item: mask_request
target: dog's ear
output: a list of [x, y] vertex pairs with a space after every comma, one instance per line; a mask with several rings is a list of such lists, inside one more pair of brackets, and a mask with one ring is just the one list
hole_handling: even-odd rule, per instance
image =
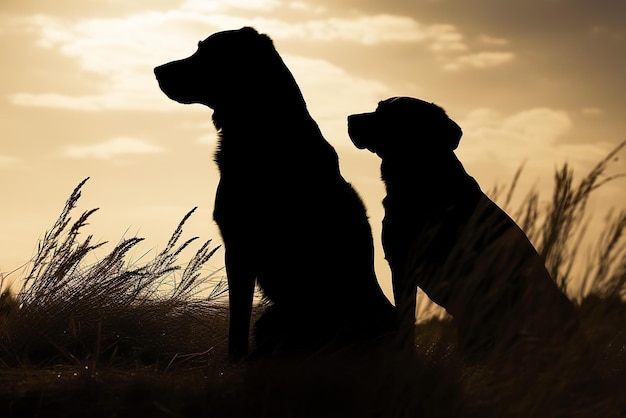
[[242, 28], [241, 27], [240, 32], [243, 33], [248, 34], [256, 36], [257, 35], [259, 35], [258, 31], [252, 27], [248, 26], [246, 26]]
[[462, 131], [458, 124], [449, 118], [444, 109], [434, 103], [411, 97], [392, 97], [379, 103], [376, 113], [385, 121], [386, 129], [405, 135], [414, 134], [420, 137], [426, 136], [428, 143], [422, 143], [418, 146], [435, 149], [452, 151], [457, 148], [462, 135]]
[[239, 32], [247, 36], [251, 41], [251, 45], [253, 41], [257, 45], [267, 47], [274, 49], [273, 41], [270, 37], [265, 34], [262, 34], [252, 27], [247, 26], [240, 29]]
[[458, 147], [462, 134], [462, 130], [460, 126], [448, 116], [444, 109], [434, 103], [427, 103], [428, 109], [425, 113], [424, 116], [432, 123], [431, 128], [438, 143], [438, 146], [443, 146], [446, 150], [453, 151]]
[[451, 151], [455, 150], [458, 146], [462, 135], [462, 130], [460, 126], [450, 118], [446, 117], [445, 121], [440, 129], [441, 129], [441, 135], [440, 139], [445, 147]]

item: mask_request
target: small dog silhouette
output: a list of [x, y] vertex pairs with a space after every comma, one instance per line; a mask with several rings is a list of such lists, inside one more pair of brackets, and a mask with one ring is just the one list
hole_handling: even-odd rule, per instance
[[336, 151], [324, 138], [308, 111], [299, 87], [269, 38], [246, 26], [242, 29], [215, 33], [199, 43], [197, 52], [187, 58], [165, 64], [154, 69], [160, 87], [169, 98], [182, 103], [200, 103], [214, 109], [213, 120], [219, 132], [219, 143], [215, 158], [221, 173], [215, 201], [214, 216], [224, 240], [230, 304], [229, 335], [229, 352], [235, 359], [246, 355], [255, 280], [272, 304], [255, 325], [257, 348], [260, 352], [286, 348], [316, 348], [330, 343], [351, 341], [375, 335], [391, 326], [395, 310], [380, 289], [373, 269], [373, 241], [364, 205], [355, 191], [340, 173]]
[[452, 314], [458, 326], [459, 345], [467, 352], [480, 356], [521, 341], [540, 340], [543, 344], [549, 341], [560, 343], [578, 328], [578, 319], [574, 306], [553, 282], [540, 257], [526, 236], [510, 217], [484, 194], [475, 180], [468, 175], [454, 153], [462, 135], [462, 129], [437, 105], [413, 98], [397, 97], [380, 102], [375, 112], [348, 116], [349, 135], [358, 149], [366, 148], [382, 158], [381, 171], [387, 194], [384, 200], [385, 216], [383, 221], [382, 244], [392, 272], [393, 289], [401, 327], [409, 338], [413, 336], [416, 302], [416, 286], [420, 287], [433, 300]]

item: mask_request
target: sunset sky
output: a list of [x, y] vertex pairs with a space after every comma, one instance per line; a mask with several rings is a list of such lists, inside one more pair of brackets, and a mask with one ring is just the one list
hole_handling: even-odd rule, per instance
[[[580, 176], [626, 137], [626, 2], [617, 0], [386, 0], [324, 0], [320, 1], [258, 0], [201, 1], [197, 0], [59, 0], [55, 1], [3, 0], [0, 9], [0, 44], [3, 55], [0, 83], [0, 199], [0, 271], [7, 273], [29, 260], [45, 230], [51, 227], [73, 187], [89, 175], [77, 212], [99, 207], [86, 230], [97, 241], [109, 241], [108, 250], [123, 237], [141, 236], [147, 239], [131, 256], [162, 248], [183, 215], [196, 205], [198, 210], [185, 229], [185, 237], [220, 238], [212, 219], [213, 198], [219, 174], [212, 160], [216, 139], [209, 109], [200, 105], [184, 106], [169, 100], [159, 89], [152, 71], [155, 66], [193, 54], [198, 41], [217, 31], [251, 26], [270, 36], [301, 87], [311, 113], [340, 156], [341, 173], [358, 189], [368, 208], [376, 241], [379, 237], [384, 189], [379, 179], [379, 161], [371, 154], [355, 149], [347, 136], [346, 115], [373, 110], [379, 100], [398, 95], [417, 97], [440, 104], [465, 131], [457, 155], [485, 190], [509, 182], [520, 163], [525, 163], [519, 197], [534, 185], [549, 199], [554, 169], [567, 160]], [[626, 207], [626, 180], [621, 179], [601, 188], [591, 206], [600, 222], [609, 207]], [[377, 245], [377, 269], [385, 291], [390, 295], [389, 279], [381, 248]], [[610, 174], [626, 172], [626, 151], [611, 165]], [[224, 264], [221, 251], [208, 268], [219, 268]]]

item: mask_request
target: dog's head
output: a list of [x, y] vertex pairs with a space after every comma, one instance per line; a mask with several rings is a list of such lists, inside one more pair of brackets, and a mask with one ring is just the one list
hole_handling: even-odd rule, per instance
[[[281, 77], [289, 82], [295, 83], [275, 49], [270, 38], [249, 27], [243, 29], [218, 32], [199, 42], [197, 51], [189, 57], [164, 64], [154, 69], [161, 90], [171, 99], [184, 104], [198, 103], [203, 104], [217, 111], [222, 109], [261, 106], [262, 100], [269, 101], [273, 100], [272, 92], [278, 95], [279, 87], [276, 80]], [[285, 70], [289, 76], [285, 78]]]
[[461, 128], [448, 117], [444, 109], [432, 103], [409, 97], [394, 97], [380, 102], [374, 112], [350, 115], [348, 119], [348, 129], [349, 135], [354, 144], [360, 149], [366, 148], [382, 157], [404, 153], [413, 153], [430, 150], [453, 151], [458, 146], [462, 133]]

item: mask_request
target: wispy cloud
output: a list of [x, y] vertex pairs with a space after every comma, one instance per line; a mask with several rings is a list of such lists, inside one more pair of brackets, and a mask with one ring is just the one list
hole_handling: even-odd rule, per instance
[[153, 100], [146, 100], [142, 97], [135, 97], [134, 100], [130, 100], [128, 95], [123, 96], [114, 92], [109, 92], [96, 95], [73, 96], [56, 93], [35, 94], [27, 93], [17, 93], [10, 96], [12, 103], [17, 105], [31, 107], [59, 108], [69, 110], [91, 112], [111, 109], [122, 110], [161, 110], [163, 105]]
[[[44, 16], [31, 16], [24, 23], [41, 35], [37, 43], [42, 47], [55, 49], [76, 61], [81, 71], [97, 74], [102, 81], [94, 87], [95, 93], [87, 95], [73, 95], [61, 93], [39, 93], [21, 92], [8, 97], [14, 105], [58, 108], [81, 111], [122, 110], [177, 111], [184, 108], [169, 100], [159, 91], [152, 72], [154, 66], [181, 57], [181, 46], [186, 46], [190, 49], [182, 55], [191, 54], [195, 48], [195, 40], [204, 38], [207, 34], [220, 30], [252, 25], [276, 39], [298, 39], [325, 43], [338, 40], [366, 43], [419, 40], [438, 37], [439, 32], [449, 36], [449, 30], [426, 33], [412, 19], [389, 16], [357, 17], [353, 19], [330, 19], [290, 23], [272, 18], [259, 17], [250, 19], [233, 14], [208, 13], [207, 9], [221, 11], [244, 2], [210, 3], [189, 1], [179, 9], [167, 12], [149, 12], [116, 19], [91, 19], [71, 22]], [[375, 101], [384, 87], [379, 83], [352, 76], [345, 71], [323, 60], [288, 56], [283, 54], [303, 90], [316, 92], [321, 90], [340, 94], [373, 97], [367, 94], [375, 91]], [[258, 1], [257, 7], [264, 6], [263, 1]], [[206, 111], [199, 106], [194, 108], [200, 111]]]
[[437, 52], [462, 52], [468, 50], [468, 46], [464, 43], [464, 37], [454, 25], [446, 24], [436, 24], [428, 27], [426, 31], [428, 31], [430, 43], [429, 50]]
[[589, 31], [590, 34], [595, 37], [609, 39], [615, 41], [622, 41], [626, 40], [626, 33], [622, 28], [616, 29], [608, 26], [600, 25], [595, 25], [590, 28]]
[[[354, 12], [349, 17], [322, 17], [329, 10], [303, 1], [256, 0], [229, 0], [225, 2], [192, 0], [184, 3], [179, 10], [192, 13], [193, 17], [187, 17], [214, 27], [220, 30], [237, 28], [243, 26], [252, 26], [271, 35], [274, 39], [297, 39], [310, 42], [330, 42], [341, 41], [371, 45], [376, 45], [393, 42], [430, 42], [444, 46], [456, 44], [462, 37], [453, 25], [424, 25], [409, 17], [387, 14], [370, 15]], [[295, 21], [282, 20], [275, 17], [277, 9], [282, 9], [302, 12], [302, 18]], [[236, 9], [243, 8], [244, 3], [246, 8], [258, 11], [258, 16], [254, 17], [239, 15]], [[226, 14], [215, 14], [220, 11]]]
[[346, 109], [351, 107], [355, 103], [376, 103], [390, 92], [389, 88], [381, 82], [352, 75], [344, 69], [325, 60], [288, 55], [283, 56], [286, 63], [292, 71], [300, 86], [307, 101], [308, 106], [316, 119], [333, 118], [340, 114], [342, 123], [345, 123]]
[[20, 160], [16, 157], [9, 156], [5, 155], [0, 155], [0, 169], [5, 169], [14, 167]]
[[63, 157], [75, 159], [92, 159], [109, 160], [117, 156], [135, 154], [151, 154], [163, 152], [164, 149], [145, 140], [127, 137], [117, 137], [101, 143], [86, 145], [69, 145], [63, 148], [61, 154]]
[[327, 7], [317, 5], [313, 5], [302, 1], [292, 1], [288, 3], [287, 7], [292, 10], [301, 11], [308, 13], [322, 14], [328, 11]]
[[[270, 34], [275, 39], [296, 39], [308, 42], [346, 42], [371, 46], [393, 43], [423, 43], [433, 50], [465, 50], [465, 46], [462, 41], [464, 36], [452, 25], [445, 25], [439, 24], [425, 25], [409, 17], [385, 14], [371, 15], [362, 15], [358, 14], [348, 18], [338, 18], [332, 17], [295, 23], [286, 21], [261, 19], [251, 21], [253, 26]], [[242, 19], [237, 26], [243, 25], [250, 19]]]
[[458, 152], [462, 161], [487, 178], [494, 172], [499, 172], [508, 180], [521, 163], [525, 163], [526, 171], [533, 173], [534, 178], [526, 180], [533, 182], [542, 177], [546, 182], [552, 179], [554, 166], [567, 161], [573, 168], [585, 171], [606, 155], [613, 146], [610, 142], [581, 143], [571, 142], [567, 139], [572, 133], [573, 119], [566, 111], [544, 107], [539, 107], [521, 111], [508, 115], [504, 115], [492, 109], [477, 109], [457, 120], [463, 129], [464, 133]]
[[581, 111], [582, 114], [590, 116], [596, 116], [601, 115], [605, 112], [602, 108], [596, 107], [584, 107]]
[[[506, 116], [494, 110], [485, 108], [473, 110], [461, 121], [466, 136], [471, 135], [473, 143], [477, 138], [481, 141], [488, 142], [491, 146], [484, 148], [492, 150], [497, 143], [504, 143], [507, 149], [513, 156], [518, 155], [521, 149], [534, 150], [538, 146], [551, 146], [571, 129], [572, 121], [570, 117], [565, 111], [544, 107], [525, 110]], [[526, 146], [531, 142], [535, 145], [532, 147]]]
[[187, 0], [179, 7], [183, 10], [187, 10], [195, 12], [209, 13], [235, 9], [266, 11], [270, 12], [281, 6], [282, 0]]
[[480, 52], [472, 54], [458, 56], [454, 58], [444, 66], [444, 69], [454, 71], [469, 67], [477, 69], [482, 69], [500, 66], [512, 62], [516, 57], [515, 53], [508, 51], [503, 52]]
[[[242, 0], [210, 1], [188, 0], [179, 7], [168, 11], [151, 11], [133, 14], [119, 18], [84, 19], [75, 21], [40, 15], [31, 16], [21, 20], [25, 29], [38, 34], [37, 44], [43, 48], [52, 49], [76, 61], [80, 71], [98, 76], [93, 86], [93, 93], [79, 95], [61, 91], [40, 93], [20, 91], [9, 96], [11, 103], [21, 106], [57, 108], [79, 111], [126, 110], [171, 111], [183, 109], [169, 100], [158, 90], [152, 71], [156, 65], [191, 54], [195, 48], [195, 42], [216, 31], [251, 26], [277, 40], [294, 40], [304, 43], [334, 44], [339, 42], [373, 47], [391, 44], [414, 44], [441, 61], [447, 70], [457, 70], [468, 68], [482, 69], [502, 65], [514, 59], [513, 52], [485, 52], [471, 53], [464, 36], [456, 26], [449, 24], [425, 24], [409, 17], [389, 14], [369, 15], [354, 11], [340, 17], [332, 16], [328, 11], [305, 2], [290, 2], [279, 0]], [[356, 88], [345, 87], [340, 91], [353, 92], [358, 91], [356, 87], [368, 86], [367, 91], [377, 82], [354, 78], [331, 64], [324, 65], [318, 60], [294, 60], [296, 66], [304, 62], [308, 71], [301, 71], [311, 83], [318, 85], [328, 84], [339, 87], [332, 77], [340, 76], [342, 81]], [[298, 18], [289, 20], [276, 18], [283, 9]], [[322, 66], [326, 73], [315, 74], [311, 66], [316, 68]], [[301, 74], [298, 78], [300, 83], [306, 83]], [[296, 67], [291, 67], [294, 73], [299, 72]]]
[[485, 34], [483, 34], [478, 37], [478, 41], [481, 43], [493, 46], [505, 46], [510, 44], [508, 43], [510, 43], [508, 39], [504, 38], [493, 37]]

